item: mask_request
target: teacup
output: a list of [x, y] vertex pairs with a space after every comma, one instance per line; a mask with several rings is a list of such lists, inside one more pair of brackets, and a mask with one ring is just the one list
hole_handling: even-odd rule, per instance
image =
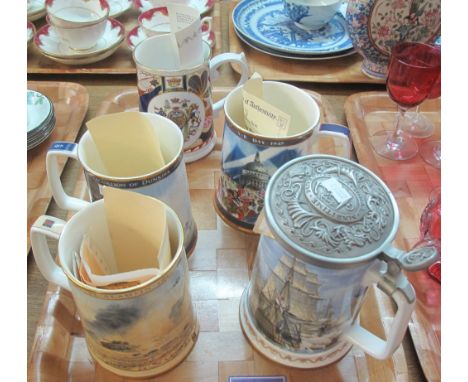
[[316, 30], [325, 26], [334, 16], [343, 2], [343, 0], [284, 0], [284, 8], [286, 12], [298, 27], [309, 30]]
[[76, 28], [94, 24], [105, 21], [109, 15], [110, 8], [108, 4], [105, 0], [46, 0], [46, 9], [49, 17], [54, 26], [66, 28]]
[[47, 0], [46, 4], [47, 12], [47, 21], [52, 25], [59, 36], [73, 49], [80, 50], [84, 50], [92, 48], [104, 34], [109, 13], [109, 6], [105, 0], [92, 0], [88, 1], [82, 0]]
[[[172, 259], [165, 271], [141, 284], [123, 289], [102, 289], [87, 285], [75, 277], [73, 271], [74, 253], [79, 251], [84, 236], [92, 230], [97, 245], [104, 244], [107, 226], [104, 199], [90, 204], [73, 216], [68, 222], [49, 216], [40, 216], [31, 228], [31, 242], [35, 259], [40, 271], [46, 279], [71, 292], [82, 324], [88, 348], [92, 356], [102, 367], [124, 377], [147, 377], [165, 372], [177, 365], [187, 356], [195, 344], [200, 329], [190, 295], [188, 266], [183, 243], [183, 228], [175, 212], [166, 205], [166, 215]], [[58, 240], [58, 253], [59, 265], [54, 261], [47, 243], [47, 237]], [[153, 199], [155, 204], [161, 202]]]
[[[54, 142], [47, 153], [46, 166], [49, 184], [56, 202], [60, 208], [77, 211], [87, 206], [88, 202], [78, 198], [69, 196], [64, 191], [57, 165], [57, 158], [65, 156], [78, 160], [83, 167], [88, 187], [90, 199], [94, 201], [102, 198], [101, 188], [105, 186], [129, 190], [160, 199], [176, 211], [183, 225], [185, 250], [190, 255], [194, 249], [197, 239], [197, 228], [192, 214], [186, 169], [183, 157], [183, 136], [178, 126], [168, 119], [155, 114], [145, 113], [150, 122], [152, 128], [159, 138], [161, 145], [161, 151], [166, 164], [161, 168], [146, 174], [136, 174], [132, 176], [118, 177], [108, 175], [101, 161], [95, 144], [89, 131], [85, 132], [78, 143], [68, 142]], [[111, 124], [108, 129], [113, 129]]]
[[[144, 32], [147, 37], [151, 36], [165, 34], [171, 32], [171, 28], [168, 15], [168, 11], [167, 7], [159, 7], [157, 8], [153, 8], [140, 14], [138, 18], [138, 23], [140, 27]], [[212, 17], [206, 16], [201, 19], [202, 29], [202, 37], [206, 37], [211, 33], [212, 29]]]
[[228, 95], [224, 106], [225, 116], [225, 123], [222, 150], [221, 171], [215, 197], [215, 208], [218, 214], [227, 224], [247, 233], [251, 232], [264, 204], [265, 191], [270, 178], [280, 166], [295, 158], [312, 153], [314, 141], [320, 135], [332, 135], [342, 140], [346, 151], [345, 156], [350, 157], [350, 136], [348, 127], [335, 124], [320, 124], [320, 109], [316, 101], [304, 91], [291, 85], [279, 82], [267, 81], [262, 83], [265, 100], [277, 108], [288, 112], [291, 117], [290, 135], [283, 137], [273, 137], [258, 134], [248, 130], [245, 126], [243, 106], [242, 87], [235, 89]]

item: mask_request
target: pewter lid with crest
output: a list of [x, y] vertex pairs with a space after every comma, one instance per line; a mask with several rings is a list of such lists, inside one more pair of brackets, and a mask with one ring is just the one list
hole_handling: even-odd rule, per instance
[[270, 181], [266, 190], [265, 205], [266, 219], [277, 241], [290, 252], [296, 255], [305, 261], [326, 265], [345, 266], [366, 261], [380, 254], [392, 241], [396, 234], [399, 222], [399, 214], [396, 202], [391, 192], [377, 176], [362, 166], [349, 160], [329, 155], [309, 155], [292, 160], [279, 168]]

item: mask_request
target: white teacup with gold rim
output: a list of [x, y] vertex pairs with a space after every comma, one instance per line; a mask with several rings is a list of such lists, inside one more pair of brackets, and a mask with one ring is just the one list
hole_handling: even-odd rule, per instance
[[[45, 278], [72, 293], [83, 327], [87, 345], [92, 357], [103, 367], [123, 377], [147, 377], [165, 372], [178, 364], [189, 354], [197, 339], [199, 327], [189, 290], [189, 280], [188, 267], [183, 242], [183, 229], [175, 212], [166, 205], [166, 216], [172, 260], [162, 273], [138, 285], [122, 289], [104, 289], [90, 286], [76, 278], [73, 268], [74, 254], [79, 250], [84, 237], [92, 229], [98, 239], [103, 236], [107, 226], [104, 199], [88, 205], [72, 217], [68, 222], [49, 216], [40, 216], [31, 228], [31, 242], [36, 263]], [[52, 257], [47, 242], [47, 237], [58, 240], [58, 266]], [[162, 203], [153, 198], [154, 203]]]

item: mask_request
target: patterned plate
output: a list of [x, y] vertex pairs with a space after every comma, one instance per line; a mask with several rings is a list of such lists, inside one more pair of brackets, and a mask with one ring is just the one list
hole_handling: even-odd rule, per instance
[[[192, 7], [198, 9], [201, 16], [211, 11], [214, 6], [215, 0], [191, 0], [186, 4]], [[135, 0], [135, 5], [137, 9], [141, 12], [143, 12], [155, 7], [168, 5], [165, 1], [159, 0], [160, 1], [154, 0]]]
[[352, 48], [352, 42], [349, 36], [344, 16], [346, 9], [346, 3], [326, 26], [316, 31], [307, 31], [296, 26], [284, 11], [283, 6], [283, 0], [243, 0], [234, 8], [232, 16], [233, 25], [237, 31], [256, 45], [282, 52], [306, 55], [318, 55], [342, 52]]
[[350, 49], [346, 51], [334, 54], [312, 55], [305, 55], [289, 53], [282, 52], [273, 50], [266, 47], [258, 46], [244, 36], [240, 34], [236, 29], [235, 31], [238, 37], [241, 41], [253, 49], [265, 54], [281, 58], [295, 60], [310, 61], [327, 60], [339, 58], [348, 56], [356, 53], [355, 49]]

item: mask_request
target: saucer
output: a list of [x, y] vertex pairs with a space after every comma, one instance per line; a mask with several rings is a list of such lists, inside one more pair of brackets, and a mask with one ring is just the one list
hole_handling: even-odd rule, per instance
[[31, 22], [27, 22], [27, 45], [29, 46], [30, 44], [33, 40], [36, 30], [34, 24]]
[[35, 21], [45, 16], [46, 15], [46, 11], [45, 0], [33, 0], [31, 1], [30, 2], [30, 6], [27, 11], [27, 20], [30, 21]]
[[[200, 14], [200, 16], [204, 15], [212, 10], [214, 6], [215, 0], [191, 0], [186, 4], [198, 10]], [[148, 0], [135, 0], [135, 7], [141, 12], [143, 12], [156, 7], [166, 5], [162, 0], [160, 5], [154, 5]]]
[[258, 46], [290, 54], [314, 55], [331, 54], [346, 51], [354, 47], [347, 30], [347, 25], [344, 15], [346, 3], [327, 25], [320, 29], [312, 31], [297, 27], [284, 10], [284, 0], [243, 0], [235, 6], [232, 15], [233, 24], [236, 30], [254, 44]]
[[133, 4], [133, 0], [107, 0], [107, 4], [108, 3], [110, 8], [109, 17], [115, 18], [121, 15], [131, 8]]
[[[128, 46], [132, 51], [137, 45], [148, 37], [143, 30], [143, 28], [139, 26], [136, 26], [129, 32], [126, 39]], [[215, 35], [213, 31], [211, 31], [207, 38], [203, 37], [203, 41], [207, 42], [209, 44], [210, 48], [213, 48], [216, 42]], [[202, 25], [202, 29], [203, 31], [203, 27]]]
[[37, 146], [49, 137], [55, 127], [55, 117], [53, 104], [48, 97], [36, 91], [27, 89], [27, 149], [29, 150]]
[[48, 24], [39, 29], [35, 36], [34, 41], [38, 49], [45, 55], [50, 58], [56, 58], [56, 61], [74, 65], [95, 62], [107, 57], [115, 51], [124, 39], [125, 35], [125, 30], [123, 25], [117, 20], [109, 18], [107, 21], [106, 28], [103, 37], [99, 40], [93, 48], [78, 51], [70, 48], [66, 42], [62, 40], [55, 30], [53, 26]]

